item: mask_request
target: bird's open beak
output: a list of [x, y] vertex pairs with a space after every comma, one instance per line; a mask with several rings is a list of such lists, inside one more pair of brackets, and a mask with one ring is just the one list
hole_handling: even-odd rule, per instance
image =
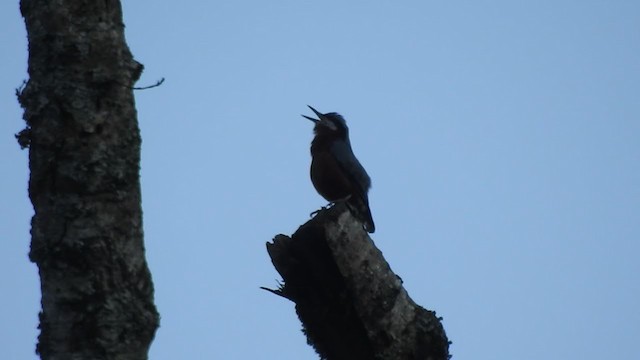
[[309, 120], [314, 122], [315, 123], [316, 123], [320, 120], [312, 118], [305, 115], [300, 115], [303, 117]]
[[323, 114], [319, 113], [317, 110], [312, 107], [308, 105], [307, 105], [318, 117], [320, 119], [315, 119], [311, 117], [309, 117], [305, 115], [300, 115], [307, 119], [314, 122], [314, 123], [318, 123], [323, 117]]
[[314, 122], [316, 126], [320, 125], [330, 129], [331, 130], [335, 131], [336, 130], [336, 126], [328, 117], [323, 114], [319, 112], [311, 106], [307, 105], [318, 117], [318, 119], [316, 119], [303, 115], [302, 116], [307, 119]]

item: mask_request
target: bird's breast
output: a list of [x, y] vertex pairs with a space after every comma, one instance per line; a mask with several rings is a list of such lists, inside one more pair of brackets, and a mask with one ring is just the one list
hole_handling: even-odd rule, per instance
[[348, 178], [339, 165], [334, 157], [329, 153], [322, 150], [317, 152], [312, 152], [312, 160], [310, 172], [312, 182], [317, 192], [328, 201], [333, 202], [346, 199], [353, 194], [353, 187]]

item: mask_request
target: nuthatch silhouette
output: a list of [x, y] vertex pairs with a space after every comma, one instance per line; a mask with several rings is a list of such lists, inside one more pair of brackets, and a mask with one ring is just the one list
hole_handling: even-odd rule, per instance
[[354, 216], [363, 223], [364, 229], [370, 233], [374, 232], [375, 228], [368, 202], [368, 191], [371, 185], [370, 177], [353, 153], [349, 138], [349, 130], [343, 117], [335, 112], [323, 114], [312, 107], [308, 106], [316, 115], [318, 119], [301, 115], [315, 123], [314, 130], [315, 136], [311, 144], [312, 161], [310, 171], [311, 180], [318, 193], [328, 201], [332, 203], [344, 201]]

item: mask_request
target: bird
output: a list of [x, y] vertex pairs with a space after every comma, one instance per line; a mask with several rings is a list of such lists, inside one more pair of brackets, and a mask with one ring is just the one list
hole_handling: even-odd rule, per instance
[[362, 223], [365, 230], [370, 233], [375, 233], [375, 225], [371, 213], [368, 197], [368, 192], [371, 186], [371, 179], [364, 168], [353, 153], [349, 137], [349, 130], [344, 119], [340, 114], [333, 112], [322, 114], [311, 106], [307, 105], [319, 119], [301, 115], [314, 123], [314, 135], [310, 149], [312, 159], [310, 169], [311, 182], [318, 193], [332, 204], [344, 201], [354, 217]]

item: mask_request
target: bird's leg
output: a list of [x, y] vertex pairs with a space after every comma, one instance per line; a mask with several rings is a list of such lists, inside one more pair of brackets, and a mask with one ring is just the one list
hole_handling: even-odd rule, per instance
[[323, 206], [319, 209], [310, 213], [310, 217], [314, 217], [316, 215], [320, 212], [329, 208], [335, 205], [335, 202], [330, 202], [325, 206]]
[[349, 195], [343, 198], [330, 202], [325, 206], [324, 206], [317, 210], [310, 213], [310, 217], [314, 217], [316, 215], [320, 212], [324, 210], [328, 209], [334, 206], [338, 203], [340, 202], [344, 202], [351, 198], [352, 195], [350, 193]]

